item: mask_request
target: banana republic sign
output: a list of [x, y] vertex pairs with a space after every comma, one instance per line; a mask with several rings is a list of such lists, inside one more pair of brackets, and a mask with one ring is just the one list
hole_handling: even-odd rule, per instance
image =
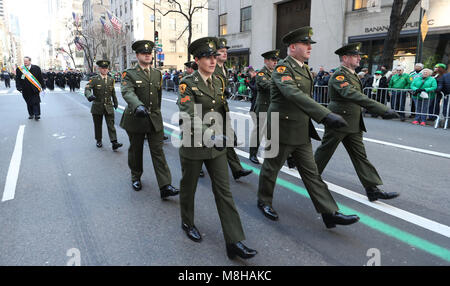
[[[377, 33], [388, 32], [389, 29], [389, 25], [383, 25], [381, 26], [365, 27], [364, 30], [366, 34], [371, 33]], [[415, 21], [417, 22], [410, 22], [406, 23], [403, 27], [403, 29], [418, 29], [419, 25], [420, 25], [419, 21]], [[428, 26], [433, 26], [435, 22], [435, 20], [433, 19], [427, 20]]]

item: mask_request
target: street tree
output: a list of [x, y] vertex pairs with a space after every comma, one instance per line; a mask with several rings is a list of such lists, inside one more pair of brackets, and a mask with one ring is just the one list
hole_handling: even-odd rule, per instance
[[[381, 60], [383, 65], [385, 65], [388, 69], [392, 68], [394, 58], [395, 48], [397, 46], [399, 39], [401, 30], [417, 5], [421, 0], [394, 0], [390, 17], [390, 24], [387, 37], [385, 38], [382, 58]], [[406, 3], [403, 7], [403, 5], [406, 1]]]

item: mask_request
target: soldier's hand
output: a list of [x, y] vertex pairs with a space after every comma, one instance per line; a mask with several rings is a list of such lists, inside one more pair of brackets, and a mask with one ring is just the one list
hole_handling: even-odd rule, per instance
[[322, 120], [321, 124], [322, 123], [326, 126], [332, 128], [336, 128], [347, 127], [348, 125], [348, 123], [339, 115], [334, 113], [330, 113]]
[[142, 106], [138, 106], [135, 111], [135, 116], [140, 118], [144, 118], [148, 116], [148, 112], [146, 108], [144, 107], [146, 106], [140, 105]]
[[96, 98], [96, 97], [92, 95], [88, 97], [88, 101], [91, 102], [95, 100]]
[[227, 136], [221, 135], [213, 135], [211, 138], [211, 139], [214, 143], [214, 148], [219, 151], [225, 150], [227, 142], [229, 140]]
[[392, 119], [401, 117], [399, 115], [399, 114], [392, 110], [388, 110], [383, 116], [382, 114], [382, 118], [385, 119]]

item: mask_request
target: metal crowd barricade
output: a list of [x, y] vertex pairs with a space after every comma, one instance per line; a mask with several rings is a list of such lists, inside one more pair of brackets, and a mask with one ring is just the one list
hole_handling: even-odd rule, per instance
[[446, 129], [448, 128], [448, 125], [450, 117], [450, 94], [448, 94], [443, 96], [443, 112], [444, 124], [443, 128]]
[[163, 85], [165, 90], [169, 91], [170, 90], [174, 91], [175, 89], [173, 80], [169, 79], [165, 79], [164, 81], [163, 79]]
[[[424, 116], [427, 118], [435, 118], [434, 128], [438, 128], [440, 120], [440, 103], [435, 100], [419, 100], [419, 105], [413, 103], [412, 95], [414, 91], [410, 89], [403, 89], [381, 88], [372, 88], [368, 87], [362, 91], [370, 98], [388, 106], [388, 103], [390, 103], [390, 108], [398, 113], [402, 114], [406, 117], [407, 113], [418, 116]], [[411, 107], [415, 104], [415, 111], [411, 111]]]
[[228, 88], [229, 93], [230, 95], [229, 99], [233, 100], [234, 99], [239, 95], [238, 92], [238, 84], [237, 84], [234, 82], [230, 81], [227, 88]]
[[315, 101], [323, 105], [324, 106], [328, 106], [328, 105], [330, 101], [328, 94], [328, 86], [314, 86], [313, 93], [313, 97]]

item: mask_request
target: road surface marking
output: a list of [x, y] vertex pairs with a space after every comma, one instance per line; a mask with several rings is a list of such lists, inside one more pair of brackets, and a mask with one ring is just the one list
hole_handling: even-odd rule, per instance
[[[369, 202], [367, 197], [329, 182], [324, 181], [328, 184], [329, 190], [368, 206], [390, 215], [398, 218], [444, 236], [450, 238], [450, 227], [428, 219], [403, 210], [379, 201], [375, 202]], [[301, 179], [301, 177], [296, 170], [292, 170], [285, 166], [280, 170], [284, 173], [297, 178]], [[236, 154], [245, 158], [249, 158], [249, 153], [243, 151], [235, 148]], [[176, 131], [180, 132], [179, 127], [163, 122], [164, 126]], [[264, 158], [258, 157], [262, 163]]]
[[165, 98], [162, 98], [162, 100], [163, 100], [176, 103], [178, 101], [176, 100], [169, 99]]
[[[363, 141], [371, 142], [372, 143], [379, 144], [392, 147], [401, 149], [415, 152], [430, 155], [436, 156], [444, 158], [450, 159], [450, 154], [446, 153], [439, 152], [423, 149], [409, 146], [397, 144], [379, 140], [363, 137]], [[229, 113], [244, 117], [251, 118], [251, 116], [250, 115], [237, 112], [232, 112], [232, 111]], [[320, 132], [324, 132], [324, 129], [316, 128], [316, 130]]]
[[7, 174], [6, 181], [3, 194], [2, 202], [14, 199], [15, 193], [20, 167], [22, 154], [23, 142], [24, 133], [25, 125], [21, 125], [19, 128], [16, 140], [15, 146]]

